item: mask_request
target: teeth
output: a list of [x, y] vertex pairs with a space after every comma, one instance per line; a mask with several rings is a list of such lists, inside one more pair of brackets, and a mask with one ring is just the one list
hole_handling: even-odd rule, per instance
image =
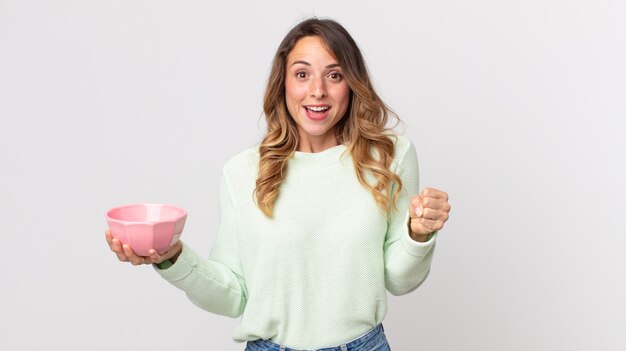
[[315, 112], [319, 112], [324, 111], [329, 109], [329, 107], [306, 107], [307, 109]]

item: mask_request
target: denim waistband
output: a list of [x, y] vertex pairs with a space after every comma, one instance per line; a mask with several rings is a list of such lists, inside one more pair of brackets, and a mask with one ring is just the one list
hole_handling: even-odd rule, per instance
[[[367, 351], [362, 348], [369, 342], [378, 338], [381, 338], [384, 333], [384, 329], [382, 323], [381, 323], [360, 337], [341, 345], [334, 347], [318, 349], [311, 351]], [[269, 340], [256, 340], [254, 341], [249, 341], [248, 345], [255, 346], [261, 350], [268, 351], [310, 351], [290, 348], [276, 343]]]

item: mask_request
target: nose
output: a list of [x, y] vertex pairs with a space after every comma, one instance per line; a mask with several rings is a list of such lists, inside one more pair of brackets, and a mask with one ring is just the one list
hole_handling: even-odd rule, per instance
[[323, 98], [327, 95], [326, 90], [325, 83], [323, 79], [323, 77], [318, 77], [320, 78], [311, 79], [310, 89], [310, 93], [312, 97], [319, 99]]

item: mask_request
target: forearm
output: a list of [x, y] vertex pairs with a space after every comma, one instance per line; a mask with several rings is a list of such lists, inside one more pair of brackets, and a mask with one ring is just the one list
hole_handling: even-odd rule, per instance
[[434, 249], [434, 238], [427, 242], [418, 242], [412, 239], [405, 233], [405, 238], [398, 242], [394, 243], [394, 247], [386, 253], [385, 264], [385, 280], [387, 289], [394, 295], [403, 295], [414, 291], [426, 278], [430, 270]]
[[247, 300], [245, 286], [242, 278], [225, 265], [219, 262], [201, 258], [187, 246], [183, 246], [183, 250], [175, 257], [176, 263], [165, 269], [155, 269], [160, 275], [173, 285], [185, 292], [188, 297], [194, 304], [203, 309], [214, 313], [234, 317], [239, 316], [243, 311]]

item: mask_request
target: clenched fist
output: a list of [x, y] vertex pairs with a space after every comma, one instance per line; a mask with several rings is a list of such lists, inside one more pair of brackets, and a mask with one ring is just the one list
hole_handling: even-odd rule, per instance
[[414, 240], [422, 242], [427, 240], [429, 234], [442, 229], [444, 224], [449, 219], [450, 206], [448, 202], [448, 194], [442, 191], [432, 188], [424, 188], [419, 195], [414, 195], [411, 199], [409, 206], [410, 219], [409, 226], [411, 236]]

